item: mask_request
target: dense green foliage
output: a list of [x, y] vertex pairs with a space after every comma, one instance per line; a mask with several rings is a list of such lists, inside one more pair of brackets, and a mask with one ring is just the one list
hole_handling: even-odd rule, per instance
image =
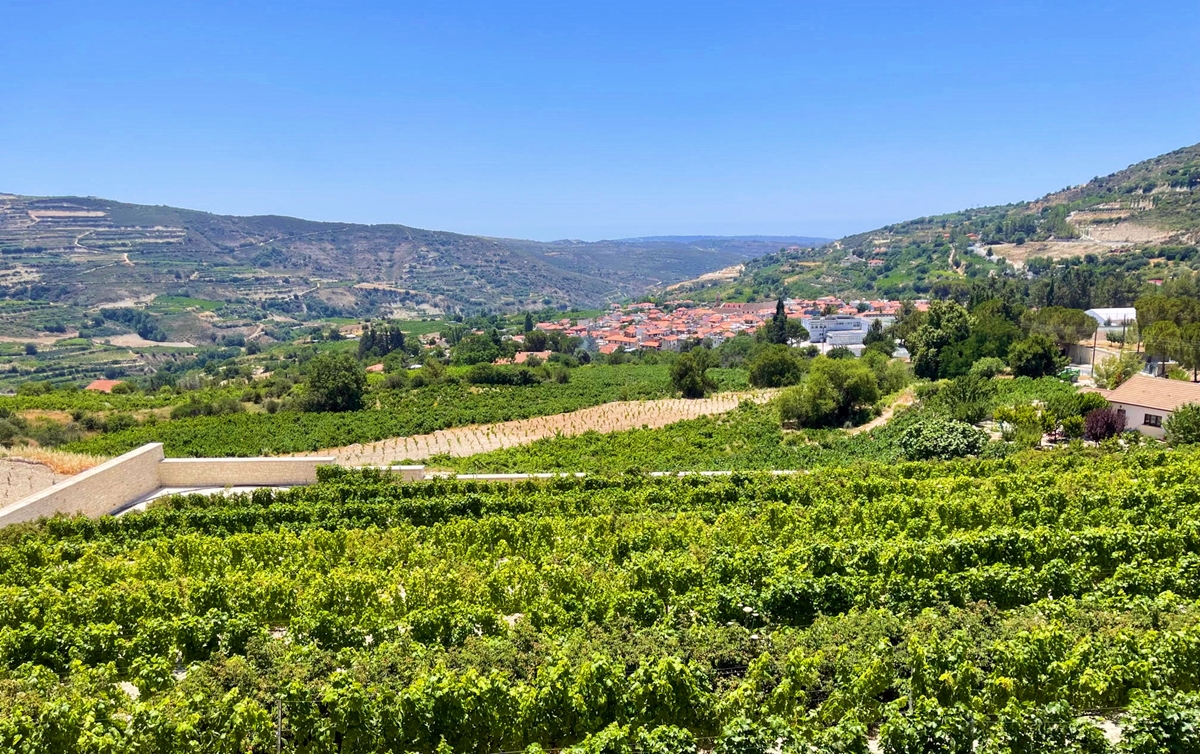
[[1082, 712], [1124, 717], [1127, 752], [1154, 751], [1170, 735], [1185, 752], [1196, 746], [1194, 689], [1200, 687], [1200, 529], [1200, 456], [1193, 452], [1141, 450], [1129, 454], [1033, 453], [1002, 460], [857, 465], [783, 477], [742, 473], [727, 477], [567, 479], [513, 486], [445, 481], [402, 485], [375, 473], [328, 470], [318, 485], [278, 492], [168, 499], [122, 519], [61, 519], [5, 531], [0, 543], [0, 752], [273, 751], [278, 718], [285, 752], [493, 752], [583, 746], [585, 751], [762, 752], [782, 742], [784, 751], [864, 751], [872, 731], [887, 754], [952, 750], [1088, 752], [1111, 750]]
[[716, 381], [707, 373], [712, 364], [712, 360], [709, 349], [697, 348], [680, 355], [671, 367], [671, 378], [673, 387], [685, 398], [692, 399], [702, 398], [717, 387]]
[[779, 399], [781, 416], [784, 422], [793, 423], [798, 427], [815, 428], [839, 427], [861, 423], [881, 396], [878, 377], [865, 360], [838, 359], [821, 356], [813, 360], [803, 383], [784, 392]]
[[1175, 409], [1165, 422], [1166, 438], [1173, 445], [1195, 444], [1200, 443], [1200, 404], [1188, 403]]
[[306, 406], [309, 410], [338, 412], [359, 410], [362, 406], [364, 393], [366, 386], [366, 376], [360, 364], [347, 354], [323, 354], [313, 359], [308, 368], [307, 392], [304, 397]]

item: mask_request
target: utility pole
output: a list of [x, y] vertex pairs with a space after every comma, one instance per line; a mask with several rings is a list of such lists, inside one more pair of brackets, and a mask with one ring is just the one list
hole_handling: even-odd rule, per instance
[[282, 697], [277, 697], [277, 754], [281, 754], [282, 750], [282, 727], [283, 705]]

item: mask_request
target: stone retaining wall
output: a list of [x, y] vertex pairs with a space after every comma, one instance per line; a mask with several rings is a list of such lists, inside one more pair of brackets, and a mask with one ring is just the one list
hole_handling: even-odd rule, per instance
[[107, 514], [158, 489], [161, 485], [159, 479], [159, 468], [163, 458], [163, 447], [160, 442], [143, 446], [24, 498], [0, 509], [0, 526], [51, 516], [59, 513], [70, 514], [81, 513], [94, 517]]
[[282, 457], [278, 458], [191, 458], [165, 459], [158, 467], [158, 487], [283, 486], [305, 485], [317, 482], [317, 466], [334, 464], [334, 457]]

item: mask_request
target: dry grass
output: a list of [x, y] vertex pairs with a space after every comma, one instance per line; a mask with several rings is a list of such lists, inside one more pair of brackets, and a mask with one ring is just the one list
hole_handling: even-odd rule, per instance
[[72, 453], [51, 449], [19, 446], [11, 448], [0, 448], [0, 458], [17, 459], [43, 465], [58, 475], [71, 476], [96, 466], [109, 459], [104, 457], [78, 453]]
[[657, 428], [685, 420], [734, 410], [743, 399], [763, 403], [771, 398], [774, 390], [739, 393], [724, 393], [700, 400], [670, 399], [614, 402], [566, 413], [493, 424], [452, 428], [424, 435], [397, 438], [324, 450], [314, 455], [331, 455], [344, 465], [384, 465], [403, 460], [418, 461], [439, 454], [461, 457], [527, 444], [543, 438], [578, 435], [588, 431], [607, 433], [644, 427]]

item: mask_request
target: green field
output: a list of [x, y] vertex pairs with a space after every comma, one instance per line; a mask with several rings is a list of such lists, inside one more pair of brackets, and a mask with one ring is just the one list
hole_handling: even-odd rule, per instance
[[[666, 397], [675, 394], [665, 365], [593, 365], [571, 370], [569, 383], [550, 382], [526, 386], [483, 387], [460, 383], [442, 384], [411, 390], [383, 391], [368, 398], [380, 407], [345, 413], [247, 413], [176, 420], [104, 435], [70, 445], [68, 450], [114, 456], [149, 442], [163, 442], [168, 456], [241, 456], [301, 452], [429, 432], [455, 426], [492, 423], [565, 412], [617, 400]], [[724, 389], [745, 389], [745, 372], [736, 370], [712, 370]]]
[[225, 302], [190, 297], [170, 295], [158, 295], [154, 299], [150, 308], [153, 310], [173, 312], [196, 308], [206, 311], [217, 311], [225, 306]]

